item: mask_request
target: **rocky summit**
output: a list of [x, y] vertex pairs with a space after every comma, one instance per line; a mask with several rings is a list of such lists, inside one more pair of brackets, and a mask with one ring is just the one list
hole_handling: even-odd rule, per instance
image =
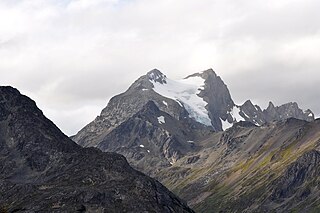
[[42, 113], [37, 107], [34, 101], [22, 95], [15, 89], [11, 87], [0, 87], [0, 212], [193, 212], [188, 206], [157, 181], [133, 169], [122, 155], [113, 153], [103, 152], [96, 148], [82, 148], [67, 137], [49, 120]]
[[237, 104], [233, 101], [228, 88], [220, 77], [211, 69], [188, 76], [180, 80], [172, 80], [158, 70], [155, 69], [140, 77], [123, 93], [113, 97], [97, 118], [71, 138], [83, 147], [96, 147], [106, 152], [111, 151], [124, 155], [133, 167], [150, 175], [158, 180], [185, 200], [198, 212], [302, 212], [319, 211], [320, 206], [319, 195], [318, 161], [320, 134], [320, 125], [319, 120], [315, 120], [311, 110], [303, 110], [299, 108], [297, 103], [291, 102], [276, 107], [271, 101], [267, 108], [263, 109], [249, 100], [242, 104]]

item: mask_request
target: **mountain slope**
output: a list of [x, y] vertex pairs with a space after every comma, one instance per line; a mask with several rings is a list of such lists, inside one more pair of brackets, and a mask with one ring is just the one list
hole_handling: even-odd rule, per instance
[[[172, 167], [164, 169], [157, 174], [157, 178], [168, 187], [186, 200], [199, 212], [270, 212], [274, 210], [278, 212], [289, 212], [295, 210], [299, 212], [307, 212], [319, 208], [320, 200], [318, 200], [320, 180], [318, 176], [318, 156], [320, 148], [320, 121], [309, 122], [293, 119], [281, 122], [276, 122], [260, 127], [244, 122], [238, 124], [224, 132], [215, 133], [208, 139], [198, 143], [201, 149], [178, 160]], [[196, 161], [190, 163], [190, 159], [193, 159], [197, 157]]]
[[169, 167], [186, 154], [197, 150], [197, 142], [206, 138], [213, 132], [210, 128], [187, 117], [181, 120], [178, 120], [167, 113], [160, 110], [153, 101], [149, 101], [140, 111], [114, 129], [101, 141], [97, 147], [103, 151], [110, 151], [119, 153], [124, 155], [132, 165], [148, 174], [152, 174], [155, 172], [155, 168], [159, 169], [162, 168]]
[[112, 212], [193, 212], [185, 204], [158, 182], [131, 168], [123, 156], [112, 153], [104, 153], [94, 148], [82, 148], [69, 139], [50, 121], [43, 115], [34, 102], [11, 87], [0, 87], [0, 210], [12, 212], [101, 212], [105, 211]]

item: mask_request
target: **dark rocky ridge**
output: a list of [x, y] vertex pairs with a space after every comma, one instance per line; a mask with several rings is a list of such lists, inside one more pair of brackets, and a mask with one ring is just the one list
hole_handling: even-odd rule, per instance
[[241, 112], [245, 120], [255, 123], [258, 125], [262, 125], [273, 121], [278, 121], [285, 120], [289, 118], [295, 118], [308, 121], [312, 121], [314, 120], [314, 116], [313, 112], [309, 109], [303, 112], [303, 110], [299, 108], [298, 104], [296, 102], [292, 102], [284, 104], [280, 106], [274, 106], [274, 104], [270, 101], [268, 106], [267, 109], [262, 110], [259, 106], [255, 105], [254, 106], [250, 100], [247, 100], [241, 107], [240, 105]]
[[50, 121], [46, 118], [33, 101], [19, 93], [16, 89], [9, 87], [0, 87], [0, 207], [1, 211], [16, 212], [147, 212], [193, 212], [179, 199], [158, 182], [131, 168], [123, 156], [113, 153], [105, 153], [95, 148], [82, 148], [69, 139]]

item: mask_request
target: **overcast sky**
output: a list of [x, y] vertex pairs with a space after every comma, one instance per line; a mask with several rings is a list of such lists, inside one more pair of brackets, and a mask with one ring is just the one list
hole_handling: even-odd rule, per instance
[[47, 117], [54, 121], [66, 134], [71, 135], [95, 118], [106, 105], [109, 98], [125, 90], [137, 78], [153, 68], [158, 68], [169, 77], [175, 79], [183, 78], [189, 74], [212, 68], [219, 74], [228, 86], [236, 103], [241, 104], [248, 98], [265, 108], [270, 99], [277, 105], [294, 100], [303, 108], [309, 108], [319, 115], [320, 111], [319, 87], [320, 83], [320, 0], [156, 0], [0, 0], [0, 85], [12, 85], [36, 101]]

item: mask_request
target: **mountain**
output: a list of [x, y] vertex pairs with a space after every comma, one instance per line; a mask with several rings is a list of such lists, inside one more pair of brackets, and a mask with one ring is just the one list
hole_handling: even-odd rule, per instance
[[95, 148], [83, 148], [76, 144], [66, 136], [49, 120], [43, 114], [37, 107], [34, 101], [20, 94], [18, 90], [11, 87], [0, 87], [0, 212], [134, 212], [193, 212], [189, 207], [157, 181], [131, 168], [125, 158], [119, 154], [103, 152]]
[[[233, 101], [227, 87], [219, 76], [211, 69], [190, 75], [183, 79], [176, 81], [168, 78], [158, 70], [154, 69], [139, 78], [123, 93], [111, 98], [107, 106], [96, 119], [83, 128], [72, 138], [75, 142], [84, 147], [97, 147], [105, 151], [115, 151], [125, 155], [131, 162], [129, 153], [123, 152], [124, 147], [131, 149], [133, 145], [127, 146], [123, 144], [113, 142], [122, 139], [115, 137], [115, 134], [127, 134], [128, 138], [132, 138], [132, 134], [128, 131], [124, 131], [122, 127], [128, 125], [128, 121], [146, 106], [148, 102], [153, 101], [156, 106], [155, 109], [167, 114], [171, 119], [175, 119], [176, 126], [183, 126], [183, 128], [189, 128], [184, 124], [186, 120], [193, 125], [197, 127], [190, 131], [187, 137], [176, 136], [176, 132], [171, 132], [171, 128], [165, 128], [163, 131], [167, 132], [169, 136], [174, 135], [182, 143], [189, 141], [199, 140], [205, 138], [209, 133], [209, 128], [213, 131], [221, 131], [231, 127], [235, 123], [241, 121], [249, 121], [258, 126], [262, 125], [269, 122], [284, 120], [291, 117], [309, 121], [314, 120], [314, 115], [310, 110], [302, 111], [296, 103], [289, 103], [276, 107], [270, 102], [269, 107], [263, 110], [249, 100], [242, 105], [236, 105]], [[167, 138], [162, 137], [158, 144], [164, 144]], [[163, 152], [161, 156], [166, 156], [166, 163], [170, 162], [168, 155]], [[196, 137], [194, 134], [198, 135], [198, 132], [202, 132], [202, 138]], [[113, 145], [109, 146], [105, 145], [111, 140]], [[180, 153], [179, 149], [174, 152]], [[135, 137], [138, 141], [140, 137]], [[156, 158], [158, 153], [154, 153]], [[119, 126], [122, 130], [117, 129]], [[136, 142], [136, 146], [140, 145]]]
[[[314, 115], [311, 110], [301, 110], [294, 101], [277, 107], [271, 101], [266, 109], [262, 109], [249, 100], [241, 105], [235, 104], [227, 87], [222, 80], [212, 69], [188, 76], [181, 80], [171, 80], [158, 70], [153, 70], [142, 76], [131, 85], [127, 91], [112, 98], [106, 107], [96, 119], [81, 130], [72, 139], [82, 146], [87, 147], [93, 146], [105, 151], [117, 152], [125, 156], [133, 167], [155, 178], [188, 202], [197, 212], [269, 212], [274, 210], [278, 212], [313, 210], [319, 209], [318, 188], [317, 167], [313, 160], [319, 151], [320, 131], [319, 120], [314, 120]], [[286, 191], [282, 186], [292, 189]], [[314, 175], [307, 178], [310, 174]]]
[[150, 100], [154, 101], [160, 110], [169, 114], [176, 119], [181, 120], [187, 117], [191, 118], [196, 121], [210, 127], [215, 131], [222, 131], [232, 126], [235, 122], [244, 121], [249, 121], [257, 125], [261, 125], [268, 122], [276, 120], [284, 120], [291, 117], [309, 121], [314, 120], [314, 115], [311, 110], [302, 111], [296, 103], [289, 103], [276, 107], [270, 102], [268, 109], [262, 110], [258, 105], [253, 105], [250, 100], [246, 101], [243, 105], [236, 105], [233, 101], [227, 87], [219, 76], [211, 69], [190, 75], [183, 79], [176, 81], [168, 78], [158, 70], [154, 69], [138, 79], [123, 93], [113, 97], [97, 118], [82, 129], [73, 137], [74, 141], [83, 146], [95, 146], [107, 135], [115, 128], [142, 109], [145, 104]]

